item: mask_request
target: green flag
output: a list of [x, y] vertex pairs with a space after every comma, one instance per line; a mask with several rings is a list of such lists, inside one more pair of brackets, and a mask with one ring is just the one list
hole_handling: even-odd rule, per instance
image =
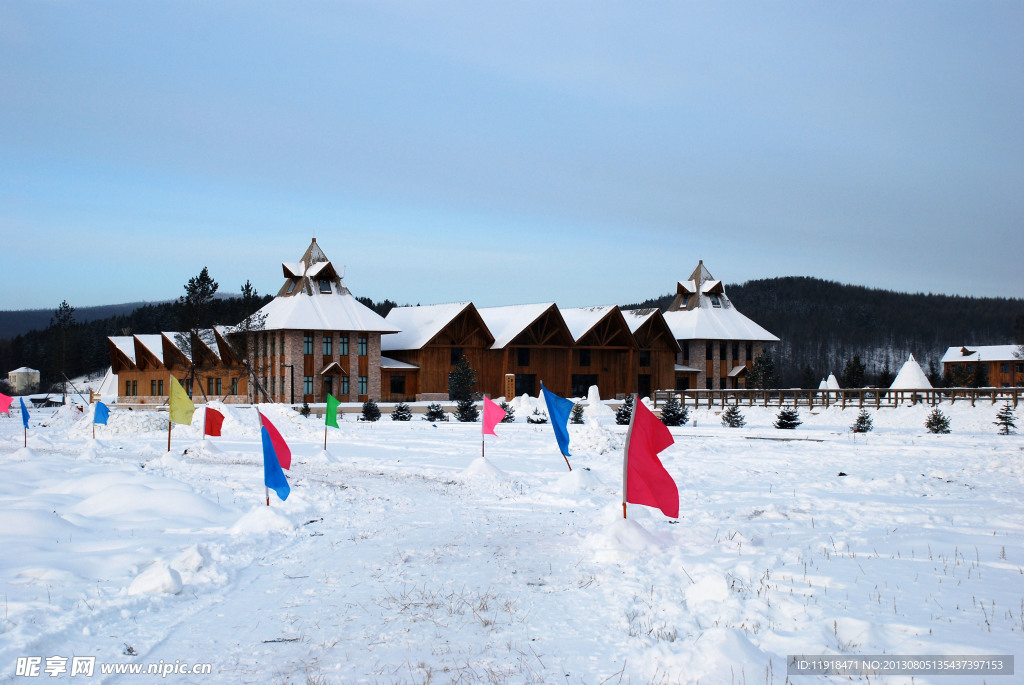
[[337, 416], [337, 412], [340, 402], [328, 392], [326, 403], [326, 425], [333, 427], [338, 428]]
[[191, 424], [195, 406], [180, 383], [173, 376], [170, 376], [169, 391], [169, 407], [170, 421], [176, 423], [187, 425]]

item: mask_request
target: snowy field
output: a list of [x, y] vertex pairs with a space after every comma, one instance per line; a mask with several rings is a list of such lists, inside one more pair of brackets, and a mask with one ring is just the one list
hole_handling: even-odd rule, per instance
[[[91, 424], [66, 410], [34, 410], [26, 451], [19, 415], [0, 417], [0, 587], [0, 682], [361, 683], [600, 683], [1024, 682], [1024, 663], [1010, 676], [787, 676], [787, 655], [1024, 655], [1024, 438], [996, 435], [996, 405], [942, 407], [953, 423], [950, 436], [925, 434], [926, 407], [872, 410], [875, 432], [855, 437], [848, 431], [857, 409], [800, 410], [804, 424], [792, 432], [771, 428], [777, 409], [745, 408], [746, 428], [722, 428], [716, 409], [695, 411], [662, 458], [680, 489], [680, 520], [631, 504], [629, 521], [621, 520], [622, 437], [609, 410], [589, 410], [587, 425], [570, 427], [573, 471], [568, 473], [549, 426], [525, 423], [533, 403], [516, 399], [517, 423], [499, 425], [480, 462], [480, 424], [409, 422], [358, 423], [347, 414], [323, 451], [324, 423], [276, 405], [262, 407], [292, 447], [291, 497], [265, 505], [256, 410], [218, 405], [227, 416], [222, 437], [201, 441], [201, 424], [174, 427], [172, 452], [166, 452], [166, 414], [114, 410], [93, 441]], [[169, 677], [101, 674], [101, 665], [177, 667]], [[95, 674], [70, 676], [72, 657], [95, 657]], [[26, 657], [42, 657], [39, 676], [16, 676]], [[183, 666], [210, 664], [211, 674], [182, 674]]]

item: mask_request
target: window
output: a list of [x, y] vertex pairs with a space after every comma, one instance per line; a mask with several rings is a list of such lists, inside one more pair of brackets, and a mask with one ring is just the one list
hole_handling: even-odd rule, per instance
[[215, 393], [218, 397], [222, 394], [223, 390], [222, 378], [216, 378], [214, 384]]
[[689, 364], [690, 353], [690, 349], [689, 342], [684, 342], [682, 346], [682, 352], [684, 364]]
[[[517, 348], [517, 362], [518, 366], [530, 366], [530, 348]], [[517, 393], [517, 395], [521, 395], [523, 393]]]
[[239, 394], [238, 390], [239, 380], [238, 378], [231, 378], [231, 395], [235, 395]]
[[718, 308], [722, 306], [721, 300], [718, 294], [713, 293], [708, 295], [710, 299], [713, 307]]
[[132, 388], [131, 395], [134, 396], [138, 396], [138, 381], [133, 379], [132, 384]]
[[463, 353], [461, 347], [452, 347], [450, 351], [450, 364], [453, 366], [457, 365]]
[[313, 395], [313, 376], [303, 376], [303, 395]]
[[515, 394], [518, 396], [525, 394], [536, 396], [536, 374], [515, 374]]
[[368, 378], [365, 376], [358, 376], [358, 395], [367, 395]]
[[207, 395], [214, 395], [214, 378], [208, 378], [207, 387]]
[[727, 356], [727, 344], [723, 342], [719, 346], [719, 357], [720, 361], [725, 361]]
[[348, 336], [339, 336], [339, 356], [345, 357], [349, 355], [349, 340]]
[[276, 355], [276, 336], [272, 335], [270, 339], [270, 355], [272, 356]]
[[333, 352], [333, 338], [330, 336], [323, 336], [323, 356], [328, 357], [332, 356]]
[[286, 294], [291, 294], [294, 290], [297, 283], [297, 279], [293, 279], [289, 281], [289, 284], [287, 289]]
[[329, 294], [331, 291], [331, 287], [329, 279], [319, 279], [319, 289], [320, 293], [325, 294]]
[[324, 376], [322, 381], [324, 397], [329, 394], [333, 396], [333, 377], [329, 376]]
[[274, 396], [276, 393], [276, 377], [270, 377], [270, 386], [269, 391], [271, 396]]
[[157, 383], [157, 395], [161, 396], [164, 395], [164, 381], [160, 379]]
[[314, 341], [313, 343], [313, 335], [309, 334], [305, 334], [303, 338], [304, 351], [304, 355], [313, 355], [314, 351], [313, 350]]
[[641, 350], [639, 353], [639, 366], [644, 367], [651, 367], [651, 354], [650, 350]]
[[1009, 373], [1009, 370], [1010, 364], [1005, 362], [1001, 364], [1000, 371], [1002, 373]]
[[710, 343], [706, 343], [706, 354], [705, 356], [707, 361], [713, 360], [713, 344], [709, 342]]
[[340, 380], [339, 395], [346, 396], [350, 394], [350, 386], [349, 377], [345, 375], [340, 376]]
[[1024, 373], [1024, 363], [1017, 363], [1016, 366], [1016, 373]]
[[570, 394], [575, 397], [586, 397], [589, 392], [589, 388], [593, 385], [599, 385], [598, 374], [572, 374], [570, 379], [571, 387]]
[[681, 295], [680, 306], [682, 308], [686, 308], [688, 304], [690, 298], [690, 294], [685, 293]]
[[155, 380], [151, 380], [151, 396], [156, 396], [157, 394], [157, 381]]
[[578, 349], [578, 365], [581, 367], [589, 367], [591, 364], [591, 349]]
[[745, 348], [745, 360], [753, 360], [753, 343], [746, 343]]
[[739, 357], [739, 343], [735, 341], [732, 345], [732, 358], [733, 362], [738, 361]]
[[405, 395], [405, 375], [393, 375], [390, 379], [390, 390], [392, 395]]
[[367, 356], [368, 352], [367, 347], [367, 336], [358, 336], [358, 356]]
[[125, 396], [131, 396], [131, 381], [130, 381], [125, 380], [125, 390], [124, 392]]

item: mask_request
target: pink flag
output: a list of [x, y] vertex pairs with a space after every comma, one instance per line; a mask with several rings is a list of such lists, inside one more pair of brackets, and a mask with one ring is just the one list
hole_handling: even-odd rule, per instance
[[505, 417], [506, 413], [500, 406], [488, 398], [484, 397], [483, 402], [483, 417], [482, 434], [497, 435], [494, 431], [495, 426]]
[[223, 414], [216, 410], [206, 406], [204, 426], [204, 435], [213, 436], [221, 436], [221, 431], [224, 418]]
[[679, 503], [678, 489], [673, 479], [661, 463], [657, 454], [674, 443], [670, 430], [636, 397], [631, 423], [626, 439], [624, 471], [624, 501], [658, 508], [667, 516], [678, 519]]
[[13, 402], [13, 398], [1, 393], [0, 394], [0, 413], [10, 413], [9, 408], [12, 402]]
[[290, 470], [291, 457], [291, 453], [289, 448], [279, 432], [267, 418], [260, 413], [260, 418], [262, 426], [266, 429], [275, 453], [282, 468], [286, 470]]

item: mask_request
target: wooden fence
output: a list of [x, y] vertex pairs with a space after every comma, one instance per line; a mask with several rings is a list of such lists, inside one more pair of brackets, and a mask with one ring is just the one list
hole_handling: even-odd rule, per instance
[[936, 405], [947, 401], [952, 404], [959, 402], [969, 402], [974, 407], [978, 401], [994, 403], [999, 401], [1010, 402], [1015, 409], [1024, 391], [1024, 387], [1004, 388], [964, 388], [892, 389], [843, 389], [835, 390], [815, 389], [811, 390], [797, 389], [758, 390], [748, 389], [716, 390], [699, 390], [693, 389], [680, 391], [660, 390], [655, 392], [653, 398], [656, 407], [671, 395], [679, 396], [684, 406], [705, 407], [737, 405], [760, 406], [802, 406], [807, 408], [838, 406], [844, 409], [848, 406], [862, 408], [866, 406], [875, 408], [909, 406], [920, 404]]

